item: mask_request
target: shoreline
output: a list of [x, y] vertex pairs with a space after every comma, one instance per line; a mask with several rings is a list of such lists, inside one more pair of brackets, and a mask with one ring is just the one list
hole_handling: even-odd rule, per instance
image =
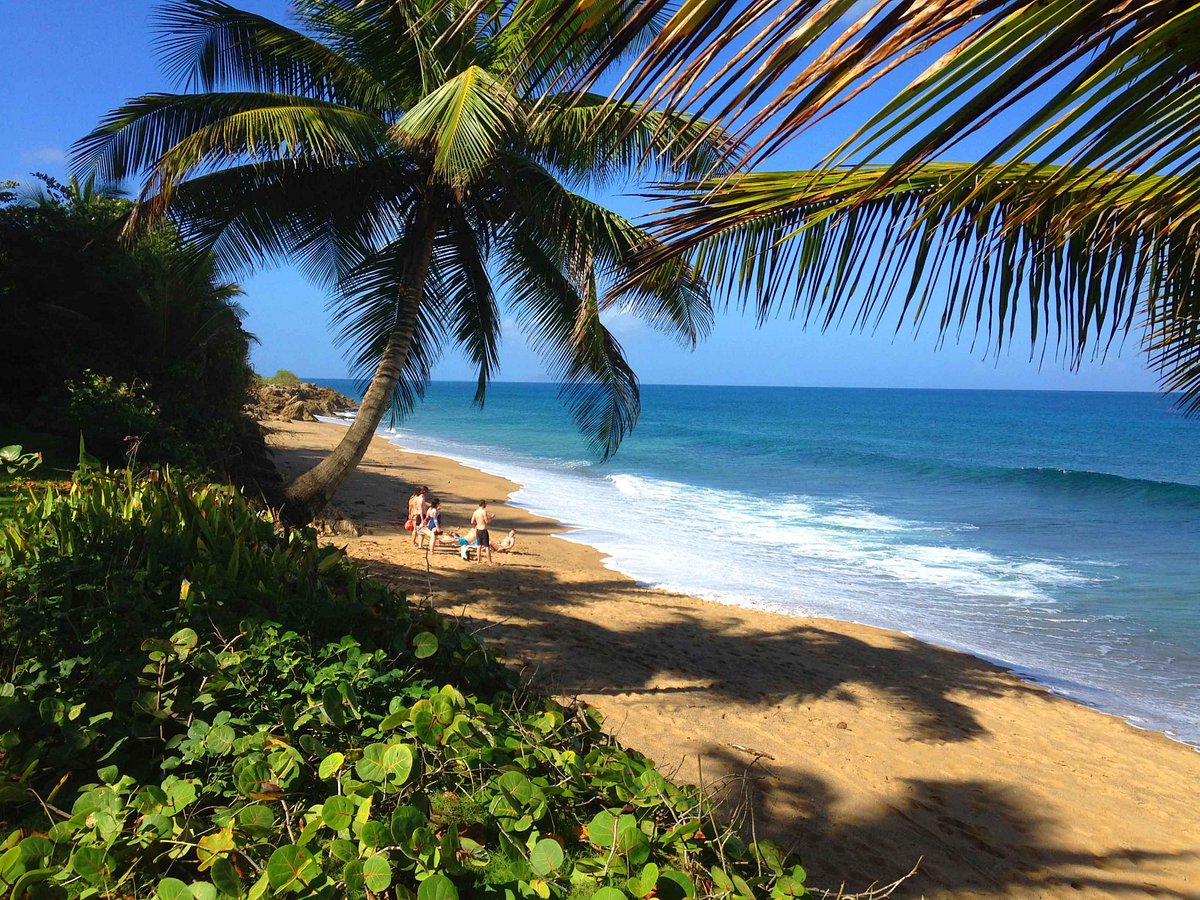
[[[772, 604], [768, 601], [730, 599], [716, 591], [708, 595], [690, 590], [681, 590], [644, 581], [612, 564], [612, 558], [601, 547], [570, 536], [585, 528], [564, 523], [553, 512], [535, 507], [513, 499], [525, 486], [504, 473], [488, 469], [486, 460], [473, 459], [468, 461], [446, 453], [409, 447], [397, 442], [399, 438], [379, 434], [378, 438], [406, 453], [444, 460], [513, 485], [505, 503], [552, 522], [561, 529], [554, 537], [594, 550], [601, 555], [604, 568], [630, 581], [644, 590], [683, 595], [706, 602], [801, 620], [812, 620], [853, 625], [901, 635], [942, 650], [964, 654], [1000, 668], [1029, 685], [1045, 691], [1054, 696], [1115, 719], [1137, 730], [1160, 735], [1200, 754], [1200, 741], [1192, 742], [1164, 727], [1136, 719], [1136, 714], [1107, 709], [1083, 696], [1089, 686], [1059, 677], [1048, 671], [1029, 668], [943, 636], [860, 620], [845, 616], [791, 608], [783, 604]], [[320, 422], [348, 427], [353, 419], [339, 415], [335, 417], [317, 416]]]
[[[770, 612], [644, 588], [604, 564], [600, 551], [564, 536], [561, 523], [498, 500], [518, 485], [443, 456], [417, 455], [379, 438], [339, 498], [340, 506], [373, 530], [360, 538], [332, 538], [372, 569], [419, 596], [432, 586], [435, 605], [466, 617], [545, 690], [599, 707], [611, 732], [687, 780], [709, 784], [724, 779], [754, 803], [757, 828], [785, 844], [796, 842], [815, 881], [856, 891], [901, 876], [923, 855], [922, 869], [898, 896], [1111, 896], [1113, 892], [1200, 897], [1200, 835], [1200, 817], [1189, 800], [1200, 780], [1200, 758], [1190, 746], [1022, 680], [1018, 673], [979, 657], [870, 625]], [[477, 493], [491, 497], [501, 530], [517, 527], [519, 552], [495, 570], [438, 557], [427, 580], [423, 557], [396, 523], [408, 493], [403, 478], [426, 481], [465, 519], [467, 498]], [[270, 442], [289, 474], [314, 458], [338, 436], [334, 424], [270, 423]]]

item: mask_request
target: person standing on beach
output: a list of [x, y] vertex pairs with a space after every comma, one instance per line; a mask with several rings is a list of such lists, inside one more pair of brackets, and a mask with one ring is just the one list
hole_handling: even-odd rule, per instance
[[477, 556], [477, 562], [482, 563], [486, 549], [488, 565], [492, 564], [492, 550], [488, 526], [493, 517], [487, 510], [487, 500], [480, 500], [479, 505], [472, 515], [471, 524], [476, 530], [476, 540], [478, 545]]
[[429, 489], [423, 485], [410, 499], [408, 503], [408, 521], [412, 527], [414, 545], [421, 546], [421, 535], [429, 505], [428, 501]]
[[427, 550], [427, 558], [431, 555], [436, 546], [440, 530], [440, 500], [433, 498], [429, 504], [426, 514], [422, 535], [429, 537], [429, 544]]

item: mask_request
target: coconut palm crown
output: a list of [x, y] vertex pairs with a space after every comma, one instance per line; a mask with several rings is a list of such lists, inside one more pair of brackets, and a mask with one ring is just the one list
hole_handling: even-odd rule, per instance
[[[645, 173], [694, 177], [713, 172], [725, 154], [709, 128], [688, 114], [656, 114], [640, 103], [612, 104], [579, 86], [581, 73], [592, 70], [610, 35], [629, 26], [617, 6], [596, 5], [585, 28], [573, 21], [569, 40], [546, 40], [557, 5], [543, 0], [474, 4], [469, 12], [439, 0], [296, 0], [294, 29], [215, 0], [177, 0], [160, 13], [160, 46], [167, 68], [184, 90], [136, 97], [114, 111], [74, 147], [74, 167], [108, 180], [139, 179], [142, 185], [136, 219], [166, 214], [176, 219], [187, 235], [212, 248], [226, 265], [251, 267], [269, 259], [290, 259], [332, 288], [331, 312], [357, 374], [370, 380], [355, 422], [331, 455], [287, 488], [285, 516], [303, 522], [326, 503], [361, 458], [384, 413], [405, 414], [423, 394], [432, 364], [446, 345], [458, 345], [478, 370], [477, 403], [497, 366], [501, 317], [497, 293], [562, 381], [562, 397], [601, 455], [612, 454], [638, 416], [637, 380], [600, 314], [617, 307], [693, 344], [712, 322], [705, 286], [675, 260], [630, 276], [630, 265], [651, 239], [637, 227], [580, 191], [612, 188]], [[653, 17], [642, 26], [647, 42], [661, 22]]]

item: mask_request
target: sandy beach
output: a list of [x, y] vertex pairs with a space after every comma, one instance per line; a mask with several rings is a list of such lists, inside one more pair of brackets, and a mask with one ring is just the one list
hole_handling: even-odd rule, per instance
[[[1046, 692], [983, 660], [876, 628], [827, 620], [784, 616], [645, 589], [606, 567], [593, 548], [556, 538], [563, 526], [503, 503], [516, 485], [445, 459], [408, 453], [378, 438], [335, 503], [369, 533], [329, 539], [409, 594], [465, 619], [544, 690], [597, 706], [620, 741], [647, 753], [678, 778], [723, 789], [729, 802], [749, 804], [754, 832], [798, 849], [814, 885], [858, 891], [899, 878], [919, 862], [918, 871], [895, 895], [941, 897], [1200, 897], [1200, 752]], [[468, 564], [446, 549], [434, 555], [431, 568], [402, 526], [407, 498], [416, 484], [428, 484], [442, 500], [444, 528], [464, 528], [478, 498], [489, 499], [494, 540], [516, 528], [517, 552], [498, 556], [496, 567]], [[270, 422], [268, 440], [285, 475], [311, 465], [342, 435], [341, 425]]]

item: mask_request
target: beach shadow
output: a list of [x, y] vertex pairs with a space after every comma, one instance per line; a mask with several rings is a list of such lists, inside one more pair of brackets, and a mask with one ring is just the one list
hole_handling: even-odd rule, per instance
[[[684, 606], [670, 604], [670, 595], [648, 594], [645, 603], [653, 606], [658, 620], [634, 630], [609, 628], [592, 616], [575, 614], [574, 607], [595, 604], [620, 591], [627, 604], [630, 582], [619, 578], [562, 583], [551, 570], [516, 564], [482, 573], [439, 554], [434, 558], [436, 590], [448, 611], [463, 606], [472, 620], [521, 648], [518, 654], [539, 667], [538, 682], [564, 696], [702, 692], [725, 699], [769, 705], [829, 697], [856, 703], [856, 686], [887, 697], [907, 718], [908, 739], [935, 742], [965, 741], [987, 733], [969, 705], [955, 698], [1020, 692], [1044, 699], [1045, 692], [1012, 680], [997, 681], [997, 667], [969, 655], [930, 646], [897, 634], [883, 646], [804, 622], [753, 635], [733, 631], [733, 615], [728, 630], [710, 611], [700, 617]], [[394, 563], [371, 562], [370, 569], [419, 597], [428, 588], [424, 574]], [[487, 594], [486, 614], [473, 600]], [[519, 630], [519, 635], [504, 635], [507, 629]]]
[[[719, 745], [709, 745], [703, 753], [713, 775], [713, 786], [727, 814], [738, 816], [749, 825], [748, 809], [756, 810], [754, 829], [760, 835], [789, 836], [784, 848], [800, 854], [813, 883], [829, 890], [864, 891], [900, 881], [892, 896], [903, 898], [945, 893], [987, 896], [1035, 897], [1076, 893], [1107, 896], [1150, 896], [1196, 900], [1200, 892], [1168, 890], [1145, 883], [1146, 863], [1198, 858], [1199, 853], [1164, 853], [1122, 848], [1106, 852], [1082, 852], [1056, 845], [1053, 824], [1016, 792], [983, 780], [905, 779], [901, 796], [850, 818], [833, 814], [846, 800], [833, 784], [815, 774], [761, 759], [751, 762]], [[792, 809], [794, 817], [784, 823], [763, 810]]]

